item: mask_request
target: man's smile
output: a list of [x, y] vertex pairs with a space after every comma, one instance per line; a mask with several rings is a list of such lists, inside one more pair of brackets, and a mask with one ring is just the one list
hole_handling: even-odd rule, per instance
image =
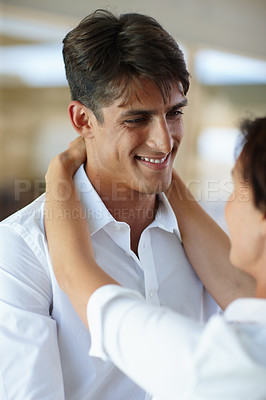
[[135, 156], [136, 159], [143, 164], [151, 168], [156, 169], [162, 169], [167, 167], [169, 159], [170, 159], [171, 152], [162, 157], [154, 156], [148, 156], [150, 157], [144, 156]]

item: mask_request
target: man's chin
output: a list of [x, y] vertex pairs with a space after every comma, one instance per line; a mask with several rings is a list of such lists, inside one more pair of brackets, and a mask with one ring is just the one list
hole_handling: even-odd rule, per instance
[[155, 182], [157, 183], [153, 184], [150, 182], [146, 183], [145, 185], [141, 185], [138, 190], [141, 193], [150, 195], [154, 195], [159, 194], [166, 191], [169, 187], [171, 183], [171, 179], [170, 179], [166, 181]]

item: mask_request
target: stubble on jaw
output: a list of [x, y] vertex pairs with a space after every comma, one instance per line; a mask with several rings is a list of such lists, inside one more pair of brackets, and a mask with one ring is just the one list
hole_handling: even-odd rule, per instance
[[94, 187], [97, 192], [101, 198], [105, 202], [115, 202], [119, 203], [128, 202], [133, 202], [135, 201], [140, 202], [148, 198], [166, 191], [169, 187], [171, 183], [171, 173], [168, 183], [161, 179], [156, 182], [156, 185], [138, 180], [140, 181], [132, 180], [126, 180], [122, 179], [118, 180], [112, 180], [111, 187], [108, 191], [110, 195], [104, 195], [107, 191], [103, 187], [102, 183], [100, 179], [96, 179], [94, 183]]

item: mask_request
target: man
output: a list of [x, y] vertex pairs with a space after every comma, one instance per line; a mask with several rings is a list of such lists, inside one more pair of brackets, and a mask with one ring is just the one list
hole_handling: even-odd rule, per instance
[[[182, 53], [174, 40], [154, 19], [138, 14], [127, 14], [117, 17], [106, 11], [97, 11], [83, 20], [64, 40], [63, 54], [72, 98], [69, 108], [69, 113], [74, 129], [86, 140], [87, 162], [75, 175], [75, 184], [87, 216], [97, 263], [118, 282], [131, 289], [136, 289], [145, 296], [148, 302], [157, 306], [165, 305], [196, 320], [205, 321], [216, 309], [216, 305], [205, 290], [188, 262], [179, 238], [177, 222], [164, 194], [159, 194], [167, 189], [171, 181], [173, 162], [183, 136], [182, 114], [189, 85], [189, 77]], [[58, 286], [49, 257], [43, 223], [44, 196], [3, 222], [0, 231], [0, 322], [0, 389], [1, 399], [43, 399], [90, 400], [149, 399], [146, 394], [111, 363], [105, 363], [88, 355], [90, 347], [90, 336], [65, 295]], [[72, 214], [62, 214], [62, 218], [76, 217]]]

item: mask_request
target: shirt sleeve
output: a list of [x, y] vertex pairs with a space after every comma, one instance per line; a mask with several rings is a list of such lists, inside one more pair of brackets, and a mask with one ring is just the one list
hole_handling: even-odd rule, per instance
[[137, 293], [114, 285], [110, 285], [99, 289], [95, 292], [89, 301], [87, 311], [92, 340], [91, 355], [111, 360], [127, 375], [157, 399], [182, 399], [205, 400], [209, 399], [224, 400], [234, 400], [239, 398], [245, 400], [266, 398], [266, 365], [258, 362], [255, 357], [255, 349], [265, 353], [266, 330], [264, 325], [259, 335], [260, 341], [254, 342], [256, 327], [227, 323], [222, 316], [214, 316], [207, 325], [203, 325], [171, 311], [165, 308], [159, 308], [146, 304]]
[[60, 358], [58, 347], [56, 322], [50, 317], [49, 312], [52, 297], [50, 281], [47, 273], [36, 253], [33, 241], [31, 246], [21, 235], [3, 224], [0, 228], [0, 352], [1, 356], [0, 367], [0, 398], [4, 400], [34, 400], [39, 399], [64, 400], [64, 392]]
[[[92, 345], [89, 355], [100, 357], [105, 360], [110, 359], [125, 373], [139, 385], [152, 395], [164, 399], [175, 399], [186, 394], [194, 378], [193, 373], [192, 354], [197, 344], [202, 329], [202, 325], [181, 316], [165, 308], [161, 308], [145, 303], [138, 293], [115, 285], [109, 285], [95, 291], [88, 304], [88, 321], [91, 333]], [[180, 347], [175, 345], [181, 343]]]

